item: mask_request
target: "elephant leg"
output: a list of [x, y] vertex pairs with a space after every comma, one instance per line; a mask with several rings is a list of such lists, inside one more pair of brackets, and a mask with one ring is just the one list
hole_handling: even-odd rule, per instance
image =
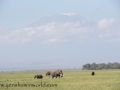
[[57, 74], [55, 74], [56, 79], [57, 78]]
[[58, 74], [57, 75], [60, 79], [60, 75]]
[[61, 75], [57, 74], [56, 76], [60, 78], [59, 76]]

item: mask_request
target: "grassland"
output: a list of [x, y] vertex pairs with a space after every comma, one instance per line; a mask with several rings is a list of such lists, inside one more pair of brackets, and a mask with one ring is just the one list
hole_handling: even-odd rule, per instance
[[[120, 70], [96, 70], [95, 72], [95, 76], [91, 76], [91, 71], [89, 70], [74, 70], [72, 71], [63, 71], [64, 75], [64, 77], [62, 78], [57, 78], [51, 79], [53, 78], [46, 77], [45, 72], [23, 72], [5, 73], [0, 73], [0, 90], [7, 90], [5, 89], [12, 90], [120, 90]], [[35, 79], [33, 78], [35, 74], [39, 74], [39, 73], [43, 75], [43, 79]], [[43, 86], [39, 86], [41, 85], [41, 82]], [[23, 86], [26, 85], [28, 86]], [[34, 86], [35, 85], [37, 86]], [[47, 86], [48, 85], [50, 86]], [[56, 85], [58, 86], [55, 86]]]

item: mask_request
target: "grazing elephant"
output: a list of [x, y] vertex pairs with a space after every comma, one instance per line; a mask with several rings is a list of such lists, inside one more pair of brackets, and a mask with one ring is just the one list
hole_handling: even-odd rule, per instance
[[40, 74], [36, 75], [34, 77], [35, 80], [35, 78], [40, 79], [42, 79], [44, 77]]
[[48, 75], [50, 79], [51, 71], [47, 71], [46, 74], [47, 77]]
[[55, 78], [59, 77], [60, 79], [60, 76], [63, 77], [63, 73], [62, 70], [52, 70], [51, 73], [52, 78], [57, 77]]
[[93, 77], [95, 74], [95, 72], [93, 70], [91, 74]]

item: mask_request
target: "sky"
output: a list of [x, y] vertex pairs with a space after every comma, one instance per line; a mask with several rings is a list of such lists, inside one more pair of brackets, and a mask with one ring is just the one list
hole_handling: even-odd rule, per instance
[[[61, 0], [0, 0], [0, 63], [0, 70], [14, 70], [23, 69], [21, 70], [30, 69], [35, 69], [66, 68], [82, 68], [82, 65], [88, 63], [97, 63], [120, 62], [120, 5], [120, 1], [118, 0]], [[48, 16], [52, 16], [65, 13], [68, 15], [72, 13], [72, 14], [79, 15], [83, 17], [87, 20], [96, 23], [93, 25], [86, 25], [83, 27], [80, 22], [68, 22], [62, 23], [52, 22], [45, 25], [34, 27], [28, 27], [33, 23], [34, 23], [44, 17]], [[83, 24], [88, 21], [82, 20]]]

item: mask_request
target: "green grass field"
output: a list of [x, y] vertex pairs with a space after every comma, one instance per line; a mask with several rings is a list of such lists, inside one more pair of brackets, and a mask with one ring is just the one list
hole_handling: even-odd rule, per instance
[[[7, 90], [5, 89], [12, 90], [120, 90], [120, 70], [96, 70], [95, 72], [95, 76], [91, 76], [91, 70], [78, 70], [64, 71], [63, 69], [64, 77], [62, 78], [53, 78], [55, 79], [50, 78], [45, 75], [45, 72], [23, 72], [5, 73], [0, 73], [0, 90]], [[35, 74], [41, 74], [43, 75], [43, 79], [35, 79], [33, 78]], [[42, 86], [41, 84], [42, 82]]]

